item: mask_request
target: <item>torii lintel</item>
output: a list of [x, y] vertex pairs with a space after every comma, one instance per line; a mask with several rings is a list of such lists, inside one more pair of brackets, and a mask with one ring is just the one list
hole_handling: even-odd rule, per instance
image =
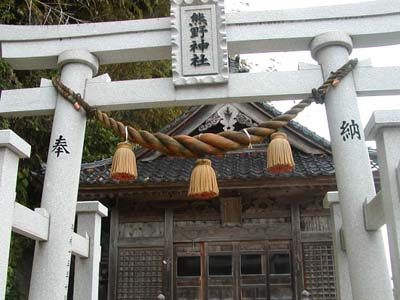
[[[314, 37], [325, 32], [339, 30], [348, 33], [352, 38], [354, 48], [400, 44], [400, 2], [393, 0], [385, 0], [353, 4], [308, 8], [270, 11], [248, 12], [241, 12], [226, 15], [226, 31], [229, 54], [261, 53], [265, 52], [309, 50], [309, 44]], [[171, 58], [171, 18], [166, 18], [72, 25], [48, 26], [18, 26], [0, 25], [0, 39], [2, 47], [1, 57], [7, 60], [16, 69], [36, 69], [57, 68], [57, 56], [64, 51], [72, 49], [86, 49], [99, 59], [100, 64], [122, 63], [127, 62], [166, 59]]]

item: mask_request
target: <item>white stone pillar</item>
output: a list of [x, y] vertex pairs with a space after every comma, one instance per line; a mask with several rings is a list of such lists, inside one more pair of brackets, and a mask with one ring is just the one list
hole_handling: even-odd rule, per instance
[[333, 239], [334, 252], [335, 266], [335, 276], [337, 296], [337, 300], [353, 300], [352, 294], [350, 280], [348, 260], [346, 252], [343, 249], [341, 234], [342, 224], [342, 218], [341, 214], [340, 207], [339, 195], [337, 191], [335, 192], [328, 192], [325, 197], [323, 201], [324, 208], [330, 208], [331, 228]]
[[99, 267], [101, 256], [101, 247], [100, 243], [101, 235], [101, 218], [108, 216], [108, 209], [98, 201], [91, 201], [89, 202], [78, 202], [77, 207], [77, 233], [82, 236], [89, 236], [89, 258], [82, 258], [76, 257], [75, 260], [74, 285], [74, 300], [98, 300], [99, 278]]
[[[67, 296], [71, 253], [72, 234], [74, 227], [81, 162], [86, 122], [86, 116], [84, 110], [76, 111], [70, 103], [58, 95], [56, 105], [48, 154], [45, 178], [43, 188], [41, 207], [46, 209], [50, 215], [50, 221], [49, 238], [47, 242], [36, 242], [29, 296], [29, 300], [38, 300], [49, 299], [66, 300]], [[96, 74], [98, 69], [98, 59], [86, 50], [68, 50], [59, 55], [58, 64], [61, 69], [61, 81], [69, 87], [79, 93], [84, 94], [86, 80]]]
[[391, 262], [395, 299], [400, 300], [400, 200], [399, 188], [397, 184], [397, 179], [396, 170], [400, 160], [400, 109], [393, 111], [378, 111], [374, 112], [366, 127], [365, 132], [367, 140], [375, 140], [377, 148], [379, 170], [381, 185], [382, 201], [385, 220], [387, 228]]
[[[326, 96], [325, 103], [331, 140], [337, 184], [340, 197], [340, 202], [347, 256], [349, 260], [349, 267], [353, 298], [357, 300], [373, 300], [382, 299], [389, 300], [393, 298], [386, 261], [382, 235], [380, 231], [367, 232], [364, 228], [363, 211], [363, 203], [366, 198], [371, 198], [375, 195], [375, 191], [368, 152], [365, 142], [363, 129], [360, 119], [353, 77], [350, 72], [341, 82], [338, 87], [331, 89]], [[327, 32], [314, 38], [311, 44], [312, 55], [322, 67], [324, 78], [328, 77], [331, 71], [334, 71], [347, 62], [352, 48], [352, 39], [344, 32]], [[344, 130], [347, 135], [343, 135]]]
[[10, 130], [1, 130], [0, 133], [0, 300], [4, 300], [6, 289], [8, 264], [9, 258], [10, 244], [13, 220], [14, 207], [16, 192], [16, 187], [19, 158], [29, 158], [31, 146]]

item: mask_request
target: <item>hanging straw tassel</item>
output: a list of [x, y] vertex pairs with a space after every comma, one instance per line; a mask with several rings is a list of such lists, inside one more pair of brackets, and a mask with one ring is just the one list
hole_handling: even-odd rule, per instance
[[290, 145], [287, 139], [287, 135], [282, 132], [276, 132], [271, 135], [271, 140], [268, 146], [267, 153], [267, 171], [274, 173], [289, 172], [293, 170], [294, 166], [294, 162]]
[[132, 145], [126, 142], [122, 142], [117, 145], [117, 149], [113, 157], [111, 169], [111, 177], [117, 180], [124, 181], [133, 180], [137, 178], [137, 170], [135, 154], [132, 150]]
[[219, 191], [215, 172], [211, 166], [211, 161], [208, 159], [197, 159], [196, 164], [191, 173], [188, 195], [190, 197], [200, 199], [208, 199], [216, 197], [219, 195]]
[[133, 180], [137, 178], [137, 171], [136, 160], [135, 155], [132, 149], [132, 145], [128, 141], [128, 129], [129, 128], [125, 127], [125, 142], [120, 143], [117, 145], [117, 149], [113, 157], [111, 169], [111, 177], [116, 180], [125, 181]]

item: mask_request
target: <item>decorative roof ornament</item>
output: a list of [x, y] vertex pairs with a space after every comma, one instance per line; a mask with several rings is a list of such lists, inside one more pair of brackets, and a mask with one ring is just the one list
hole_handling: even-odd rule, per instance
[[257, 126], [257, 123], [247, 116], [242, 112], [238, 110], [234, 104], [225, 104], [208, 118], [208, 119], [204, 121], [202, 125], [199, 126], [199, 132], [204, 132], [220, 123], [223, 125], [223, 130], [226, 131], [231, 130], [235, 130], [234, 125], [238, 123], [247, 126], [245, 127], [250, 127]]

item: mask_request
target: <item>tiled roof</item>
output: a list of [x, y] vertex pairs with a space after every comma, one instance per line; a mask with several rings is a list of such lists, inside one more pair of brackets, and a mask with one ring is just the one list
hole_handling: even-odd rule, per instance
[[[216, 172], [219, 181], [232, 180], [250, 180], [273, 177], [297, 177], [328, 176], [334, 174], [334, 169], [332, 157], [326, 154], [306, 154], [295, 149], [293, 153], [296, 166], [294, 172], [279, 174], [271, 174], [266, 171], [266, 159], [264, 150], [256, 150], [232, 153], [228, 153], [222, 157], [211, 157], [213, 167]], [[194, 159], [179, 158], [162, 156], [154, 160], [148, 161], [138, 161], [138, 168], [139, 178], [135, 181], [140, 183], [147, 182], [159, 183], [162, 182], [188, 182], [194, 163]], [[111, 159], [104, 159], [104, 160], [82, 165], [80, 180], [82, 184], [95, 184], [118, 183], [110, 178]]]

